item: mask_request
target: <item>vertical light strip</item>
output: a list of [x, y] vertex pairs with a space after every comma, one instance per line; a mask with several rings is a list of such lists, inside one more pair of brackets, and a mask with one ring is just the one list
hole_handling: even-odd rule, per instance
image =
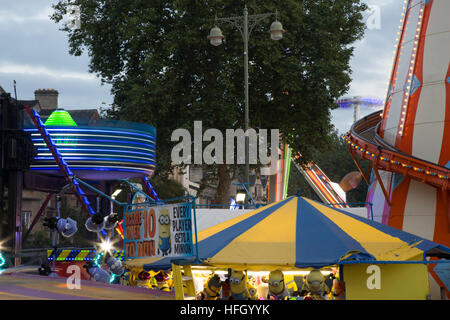
[[402, 137], [404, 132], [405, 126], [406, 116], [407, 118], [408, 107], [412, 89], [412, 81], [414, 74], [414, 70], [417, 58], [417, 53], [419, 45], [420, 36], [423, 24], [424, 8], [424, 1], [419, 5], [421, 6], [417, 23], [416, 28], [416, 32], [413, 47], [413, 51], [410, 58], [410, 63], [409, 67], [407, 80], [405, 84], [404, 93], [401, 110], [400, 119], [398, 127], [398, 136]]
[[[396, 38], [396, 43], [394, 46], [393, 55], [393, 61], [391, 65], [391, 72], [388, 80], [385, 98], [390, 97], [385, 102], [385, 107], [381, 113], [381, 118], [385, 117], [386, 121], [389, 116], [389, 111], [392, 100], [398, 72], [398, 66], [401, 54], [402, 54], [402, 48], [401, 44], [405, 33], [405, 28], [407, 20], [407, 12], [410, 8], [410, 4], [407, 0], [404, 0], [404, 3], [402, 17], [400, 20], [399, 31], [397, 32], [398, 38]], [[411, 2], [412, 0], [408, 1]]]
[[282, 199], [284, 199], [287, 197], [289, 178], [290, 173], [291, 155], [292, 150], [286, 143], [285, 150], [284, 160], [285, 162], [284, 172], [283, 181], [283, 190]]

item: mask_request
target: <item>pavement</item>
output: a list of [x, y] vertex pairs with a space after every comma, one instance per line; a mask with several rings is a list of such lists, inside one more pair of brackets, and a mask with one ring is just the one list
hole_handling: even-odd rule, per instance
[[66, 284], [67, 278], [55, 278], [31, 274], [16, 273], [4, 274], [0, 275], [0, 300], [175, 300], [174, 293], [137, 287], [124, 286], [115, 284], [107, 284], [86, 280], [81, 280], [80, 289], [69, 289]]

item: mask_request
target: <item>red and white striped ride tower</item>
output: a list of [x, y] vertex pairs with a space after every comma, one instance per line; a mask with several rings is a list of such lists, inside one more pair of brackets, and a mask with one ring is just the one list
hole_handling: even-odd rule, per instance
[[[369, 160], [372, 168], [370, 177], [365, 173], [365, 179], [370, 183], [367, 201], [373, 203], [374, 219], [385, 224], [401, 229], [450, 247], [450, 192], [450, 20], [450, 0], [406, 0], [399, 33], [397, 47], [386, 100], [383, 112], [376, 112], [356, 122], [346, 136], [350, 151], [357, 165], [361, 169], [356, 156], [365, 160]], [[443, 287], [442, 281], [434, 273], [430, 280], [430, 288]]]

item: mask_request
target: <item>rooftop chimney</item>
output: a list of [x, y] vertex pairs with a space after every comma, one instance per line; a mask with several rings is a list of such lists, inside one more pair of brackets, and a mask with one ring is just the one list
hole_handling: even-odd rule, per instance
[[42, 110], [55, 110], [58, 106], [58, 91], [54, 89], [38, 89], [34, 91], [36, 101], [37, 99]]

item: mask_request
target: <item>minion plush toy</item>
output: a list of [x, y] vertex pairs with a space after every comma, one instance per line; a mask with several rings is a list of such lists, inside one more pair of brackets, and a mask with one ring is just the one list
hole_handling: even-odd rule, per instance
[[138, 277], [137, 286], [142, 287], [152, 288], [151, 278], [152, 278], [150, 273], [143, 270], [137, 274], [137, 279]]
[[247, 283], [247, 286], [249, 295], [249, 299], [252, 300], [258, 300], [258, 298], [259, 298], [257, 289], [252, 281], [249, 279]]
[[170, 278], [168, 274], [165, 272], [161, 270], [155, 274], [154, 277], [156, 280], [157, 286], [156, 286], [159, 290], [166, 291], [170, 291], [170, 287], [169, 282]]
[[221, 293], [222, 289], [222, 282], [220, 278], [217, 274], [212, 274], [208, 279], [204, 286], [204, 289], [200, 294], [199, 300], [217, 300], [219, 297]]
[[159, 213], [159, 217], [158, 221], [159, 225], [159, 233], [158, 250], [158, 254], [160, 250], [162, 252], [162, 256], [169, 255], [167, 254], [171, 252], [170, 229], [170, 215], [168, 210], [166, 209], [161, 209]]
[[130, 286], [139, 287], [143, 287], [152, 288], [153, 286], [151, 280], [152, 278], [151, 273], [147, 272], [140, 268], [132, 268], [128, 273], [128, 283]]
[[268, 297], [267, 295], [268, 300], [285, 300], [289, 298], [289, 294], [287, 288], [285, 284], [284, 276], [281, 270], [275, 270], [270, 272], [268, 281], [269, 287]]
[[246, 274], [245, 275], [243, 271], [231, 270], [231, 273], [229, 278], [230, 282], [231, 300], [248, 300], [250, 299], [250, 295], [248, 291], [247, 285], [248, 281]]
[[306, 297], [305, 295], [304, 300], [327, 300], [328, 296], [327, 295], [330, 291], [328, 287], [325, 283], [325, 278], [319, 270], [312, 270], [306, 277], [306, 281], [304, 281], [304, 285], [303, 290], [307, 292]]

